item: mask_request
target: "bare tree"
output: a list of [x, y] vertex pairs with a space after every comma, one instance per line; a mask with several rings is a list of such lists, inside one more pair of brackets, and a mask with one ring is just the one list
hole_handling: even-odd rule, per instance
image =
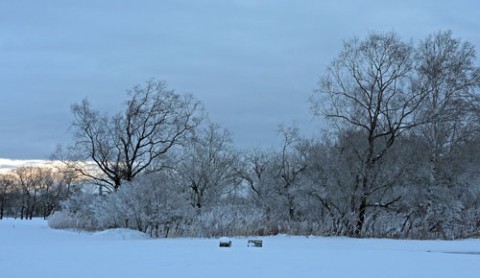
[[248, 187], [249, 197], [257, 207], [261, 208], [266, 216], [266, 221], [270, 220], [271, 207], [269, 206], [267, 201], [269, 196], [267, 188], [272, 179], [271, 174], [272, 154], [265, 151], [255, 150], [243, 155], [242, 160], [242, 164], [240, 174]]
[[37, 212], [37, 216], [40, 212], [45, 220], [50, 215], [56, 210], [60, 208], [60, 201], [64, 200], [70, 196], [72, 190], [74, 190], [74, 186], [73, 184], [75, 181], [71, 179], [72, 177], [64, 171], [62, 172], [57, 171], [57, 169], [53, 168], [36, 168], [35, 171], [36, 180], [39, 187], [39, 202], [42, 206], [41, 207], [41, 211]]
[[165, 161], [174, 148], [182, 144], [199, 123], [201, 119], [199, 103], [190, 95], [182, 95], [166, 88], [165, 82], [152, 80], [141, 86], [137, 86], [128, 92], [129, 98], [123, 111], [112, 116], [104, 115], [92, 109], [89, 102], [85, 100], [72, 106], [74, 121], [73, 126], [75, 130], [74, 136], [75, 142], [71, 149], [75, 155], [68, 155], [66, 162], [83, 161], [92, 161], [96, 167], [96, 171], [87, 170], [84, 163], [70, 163], [71, 166], [84, 175], [91, 178], [100, 185], [105, 186], [110, 189], [117, 190], [124, 181], [130, 181], [141, 172], [155, 172], [167, 167]]
[[15, 180], [12, 174], [0, 174], [0, 221], [4, 216], [5, 210], [8, 206], [7, 202], [9, 201], [9, 197], [8, 194], [12, 191], [14, 190]]
[[321, 220], [326, 233], [336, 235], [353, 235], [352, 213], [356, 208], [355, 200], [356, 196], [353, 193], [353, 189], [359, 168], [357, 167], [358, 163], [354, 153], [350, 149], [355, 148], [355, 140], [350, 140], [349, 134], [344, 134], [333, 142], [326, 141], [312, 144], [308, 150], [306, 159], [308, 167], [306, 173], [308, 179], [306, 183], [308, 187], [308, 193], [313, 200], [320, 204], [320, 208], [316, 213], [321, 214]]
[[18, 183], [22, 193], [21, 202], [20, 219], [32, 219], [37, 208], [38, 204], [39, 194], [41, 185], [40, 184], [40, 177], [38, 174], [38, 168], [34, 167], [22, 167], [14, 169], [15, 174], [17, 178]]
[[279, 179], [277, 190], [277, 193], [286, 200], [286, 206], [288, 210], [288, 216], [291, 221], [296, 219], [297, 205], [296, 194], [300, 185], [299, 182], [301, 179], [301, 174], [307, 169], [307, 165], [304, 160], [304, 154], [302, 148], [302, 140], [299, 136], [298, 132], [298, 128], [293, 126], [294, 127], [280, 127], [280, 131], [283, 141], [281, 151], [274, 160], [276, 175]]
[[[358, 196], [353, 211], [356, 215], [356, 221], [354, 234], [360, 237], [365, 223], [367, 208], [381, 204], [376, 200], [371, 200], [372, 194], [388, 184], [375, 184], [374, 179], [376, 165], [380, 162], [402, 132], [411, 128], [417, 124], [414, 113], [418, 108], [425, 95], [423, 91], [414, 90], [411, 82], [413, 77], [413, 47], [399, 40], [394, 33], [386, 34], [372, 34], [364, 40], [353, 39], [344, 43], [343, 50], [327, 69], [327, 75], [320, 81], [320, 87], [311, 99], [314, 115], [323, 115], [334, 120], [341, 129], [349, 129], [358, 131], [362, 134], [361, 147], [355, 150], [356, 155], [362, 165], [353, 186], [353, 195]], [[320, 105], [324, 101], [328, 104], [323, 110]]]
[[262, 209], [267, 222], [277, 220], [296, 221], [297, 219], [299, 204], [303, 201], [299, 197], [300, 188], [302, 183], [302, 175], [307, 166], [304, 160], [304, 140], [299, 136], [297, 127], [285, 127], [281, 126], [279, 132], [282, 138], [282, 146], [279, 152], [257, 151], [245, 155], [243, 159], [243, 165], [241, 174], [249, 190], [249, 195], [252, 199], [255, 205]]

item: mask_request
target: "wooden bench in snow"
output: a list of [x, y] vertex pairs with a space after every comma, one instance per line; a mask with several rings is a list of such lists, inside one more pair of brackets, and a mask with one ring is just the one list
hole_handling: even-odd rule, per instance
[[248, 247], [262, 247], [263, 242], [261, 241], [263, 240], [248, 240]]
[[231, 239], [224, 237], [223, 237], [218, 240], [220, 240], [219, 247], [231, 247], [232, 243]]

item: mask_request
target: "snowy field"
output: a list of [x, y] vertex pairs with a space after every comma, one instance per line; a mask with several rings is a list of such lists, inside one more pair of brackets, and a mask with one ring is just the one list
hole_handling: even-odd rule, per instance
[[303, 237], [276, 236], [263, 238], [263, 248], [247, 247], [247, 238], [233, 238], [232, 248], [218, 248], [218, 239], [149, 239], [134, 231], [124, 230], [113, 230], [97, 233], [82, 233], [49, 229], [44, 220], [23, 221], [8, 219], [0, 221], [0, 277], [5, 278], [37, 277], [62, 278], [76, 278], [165, 277], [345, 277], [353, 278], [370, 277], [480, 277], [480, 240], [440, 241], [420, 241]]

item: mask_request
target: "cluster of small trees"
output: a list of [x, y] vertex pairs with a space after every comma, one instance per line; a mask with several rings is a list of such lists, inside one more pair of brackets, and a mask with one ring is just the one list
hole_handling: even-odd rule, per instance
[[[95, 195], [80, 193], [64, 203], [64, 210], [50, 219], [51, 226], [96, 229], [119, 227], [134, 228], [158, 236], [204, 236], [290, 233], [304, 234], [429, 238], [456, 238], [480, 234], [480, 93], [480, 69], [475, 63], [474, 46], [453, 37], [451, 32], [438, 32], [415, 45], [401, 40], [393, 33], [370, 35], [364, 39], [356, 38], [345, 42], [341, 52], [328, 67], [310, 101], [313, 114], [331, 120], [332, 125], [322, 138], [309, 139], [301, 137], [296, 127], [281, 127], [282, 144], [280, 150], [255, 150], [240, 152], [233, 147], [231, 134], [206, 120], [200, 105], [190, 95], [181, 95], [167, 89], [163, 82], [151, 81], [130, 91], [130, 98], [122, 112], [110, 117], [92, 109], [87, 100], [73, 106], [75, 134], [75, 144], [58, 154], [69, 168], [89, 178], [108, 194]], [[95, 168], [87, 171], [78, 161], [94, 161]]]
[[34, 217], [42, 217], [46, 219], [49, 216], [56, 210], [60, 209], [60, 202], [69, 198], [80, 186], [80, 179], [75, 173], [66, 169], [39, 167], [21, 167], [8, 172], [0, 174], [0, 220], [4, 217], [13, 217], [23, 219], [31, 219]]

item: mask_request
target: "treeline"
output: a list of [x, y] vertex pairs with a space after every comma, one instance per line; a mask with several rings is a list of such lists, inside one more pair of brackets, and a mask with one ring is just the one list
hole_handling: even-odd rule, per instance
[[56, 210], [60, 209], [60, 202], [66, 200], [76, 191], [80, 190], [81, 180], [78, 175], [67, 169], [51, 167], [20, 167], [4, 173], [0, 174], [0, 219], [7, 217], [26, 219], [31, 219], [34, 217], [42, 217], [46, 219], [49, 216]]
[[[292, 234], [336, 235], [363, 237], [428, 238], [452, 239], [478, 236], [480, 232], [480, 100], [479, 96], [480, 76], [473, 45], [453, 37], [452, 32], [438, 32], [415, 44], [401, 40], [395, 33], [372, 34], [363, 39], [355, 38], [345, 42], [341, 51], [326, 70], [310, 100], [312, 113], [332, 123], [330, 129], [320, 138], [303, 138], [296, 127], [282, 127], [279, 132], [283, 143], [279, 149], [237, 151], [233, 146], [231, 134], [207, 120], [200, 105], [192, 96], [179, 94], [167, 88], [163, 82], [153, 80], [132, 89], [123, 111], [111, 116], [94, 110], [87, 100], [72, 106], [75, 133], [73, 145], [57, 152], [57, 159], [63, 160], [68, 167], [97, 185], [101, 194], [79, 192], [63, 203], [63, 210], [50, 217], [49, 222], [52, 227], [96, 230], [118, 227], [134, 228], [156, 236], [202, 236]], [[77, 161], [91, 161], [95, 167], [87, 170], [84, 164]]]

